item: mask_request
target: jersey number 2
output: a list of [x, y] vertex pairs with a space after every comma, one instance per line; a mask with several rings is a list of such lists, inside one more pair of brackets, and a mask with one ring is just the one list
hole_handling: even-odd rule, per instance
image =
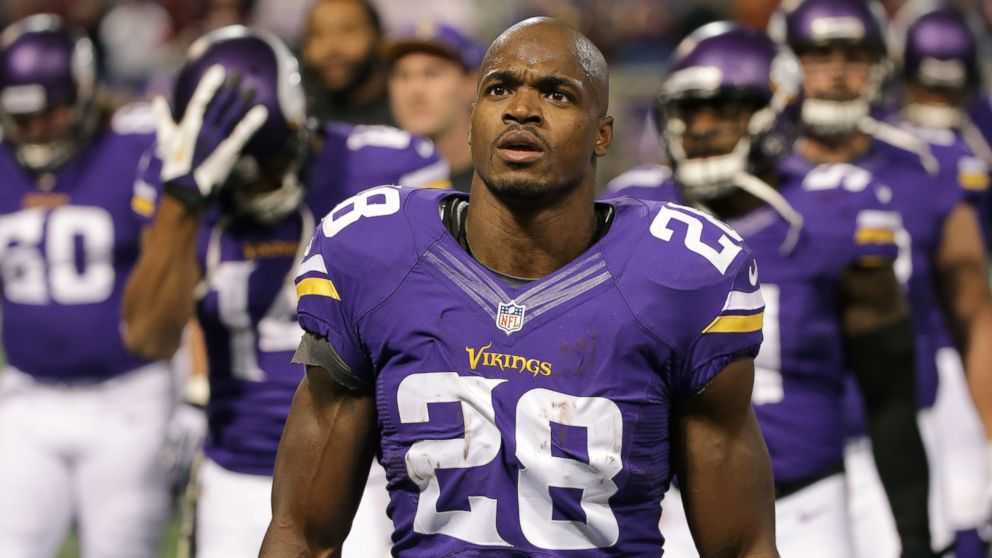
[[[517, 402], [515, 413], [516, 458], [523, 467], [518, 473], [517, 490], [520, 528], [528, 541], [536, 547], [552, 550], [578, 550], [611, 547], [619, 539], [619, 525], [608, 501], [619, 489], [612, 480], [621, 470], [622, 416], [619, 407], [608, 399], [600, 397], [579, 397], [539, 388], [524, 393]], [[414, 525], [415, 532], [426, 534], [443, 534], [478, 545], [509, 546], [497, 530], [497, 500], [486, 496], [468, 496], [469, 511], [437, 511], [441, 490], [437, 475], [438, 469], [461, 469], [487, 466], [498, 457], [503, 438], [496, 422], [492, 392], [503, 380], [459, 375], [453, 372], [434, 372], [409, 375], [400, 383], [397, 394], [398, 411], [402, 424], [430, 422], [430, 403], [460, 403], [466, 432], [463, 438], [418, 441], [411, 446], [406, 455], [407, 474], [421, 490]], [[552, 454], [552, 423], [586, 429], [588, 463]], [[550, 488], [582, 490], [581, 506], [587, 521], [558, 520], [553, 518], [553, 503]]]

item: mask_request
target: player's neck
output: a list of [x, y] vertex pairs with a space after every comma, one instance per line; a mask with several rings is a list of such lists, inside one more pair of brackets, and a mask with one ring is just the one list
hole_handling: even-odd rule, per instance
[[464, 121], [431, 138], [440, 153], [449, 162], [451, 174], [458, 174], [472, 167], [471, 147], [468, 142], [469, 128], [469, 122], [466, 118]]
[[527, 207], [523, 204], [510, 205], [492, 194], [476, 175], [473, 185], [466, 226], [468, 240], [474, 258], [487, 267], [502, 274], [520, 278], [537, 279], [552, 273], [571, 262], [591, 245], [596, 233], [596, 219], [593, 184], [584, 185], [562, 198], [538, 207]]
[[797, 145], [798, 152], [809, 161], [818, 164], [844, 163], [852, 161], [862, 156], [869, 150], [872, 137], [859, 131], [850, 134], [841, 136], [820, 137], [807, 134], [801, 138]]

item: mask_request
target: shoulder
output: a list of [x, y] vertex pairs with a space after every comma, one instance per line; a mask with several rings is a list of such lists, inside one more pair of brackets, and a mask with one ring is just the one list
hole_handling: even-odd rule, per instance
[[444, 192], [388, 185], [370, 188], [341, 202], [324, 217], [316, 229], [300, 274], [305, 274], [308, 267], [319, 266], [338, 289], [354, 293], [362, 308], [368, 308], [388, 295], [401, 281], [417, 261], [422, 250], [429, 241], [424, 239], [431, 234], [435, 236], [443, 231], [437, 207]]
[[652, 196], [661, 192], [670, 180], [672, 174], [669, 168], [662, 165], [641, 165], [624, 172], [608, 182], [603, 193], [604, 197], [609, 197], [621, 195], [629, 195], [646, 199], [659, 199]]
[[620, 290], [631, 309], [645, 326], [663, 338], [673, 335], [682, 338], [673, 343], [685, 342], [700, 333], [721, 310], [734, 286], [743, 277], [753, 291], [757, 289], [757, 269], [752, 252], [737, 232], [726, 224], [703, 212], [670, 202], [663, 203], [624, 199], [611, 202], [617, 212], [611, 245], [616, 250], [606, 258]]
[[330, 147], [341, 151], [334, 158], [344, 158], [349, 161], [354, 172], [370, 174], [406, 186], [424, 186], [443, 187], [448, 181], [449, 170], [447, 163], [443, 160], [430, 140], [390, 126], [380, 125], [353, 125], [341, 123], [329, 123], [323, 128]]

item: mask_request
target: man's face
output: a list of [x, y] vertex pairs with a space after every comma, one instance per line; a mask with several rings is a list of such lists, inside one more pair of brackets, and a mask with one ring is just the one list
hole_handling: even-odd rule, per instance
[[318, 3], [311, 12], [307, 35], [304, 40], [303, 58], [306, 65], [320, 76], [325, 88], [332, 93], [344, 92], [353, 89], [365, 79], [376, 60], [380, 39], [364, 8], [357, 2], [350, 0], [326, 0]]
[[874, 55], [864, 47], [838, 45], [807, 50], [798, 55], [804, 76], [804, 92], [806, 97], [834, 101], [851, 101], [862, 95], [871, 78], [871, 69], [876, 60]]
[[472, 115], [471, 140], [473, 161], [477, 172], [486, 185], [495, 193], [523, 199], [533, 199], [564, 192], [577, 185], [592, 171], [594, 157], [605, 155], [612, 139], [612, 119], [600, 114], [605, 99], [599, 100], [594, 84], [581, 65], [579, 57], [568, 41], [557, 35], [542, 37], [531, 33], [515, 37], [498, 51], [489, 55], [483, 70]]
[[730, 153], [747, 131], [748, 122], [753, 114], [753, 107], [745, 102], [726, 100], [695, 100], [680, 102], [673, 108], [676, 116], [682, 120], [686, 127], [682, 137], [683, 149], [689, 159], [724, 155]]
[[466, 72], [460, 64], [447, 58], [428, 53], [415, 52], [402, 56], [393, 64], [389, 79], [389, 94], [393, 116], [400, 127], [410, 132], [434, 138], [451, 129], [468, 117], [469, 110], [475, 94], [475, 78], [473, 73]]
[[44, 144], [53, 142], [63, 138], [68, 134], [72, 125], [72, 108], [67, 105], [60, 105], [43, 112], [25, 116], [11, 115], [6, 118], [10, 125], [4, 132], [14, 143], [38, 144]]

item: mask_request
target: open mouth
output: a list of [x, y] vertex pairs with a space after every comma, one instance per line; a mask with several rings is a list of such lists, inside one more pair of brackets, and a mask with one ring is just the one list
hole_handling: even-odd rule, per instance
[[508, 163], [517, 164], [522, 164], [531, 163], [543, 157], [545, 150], [543, 143], [534, 134], [524, 131], [512, 131], [503, 135], [496, 143], [497, 152], [501, 159]]

